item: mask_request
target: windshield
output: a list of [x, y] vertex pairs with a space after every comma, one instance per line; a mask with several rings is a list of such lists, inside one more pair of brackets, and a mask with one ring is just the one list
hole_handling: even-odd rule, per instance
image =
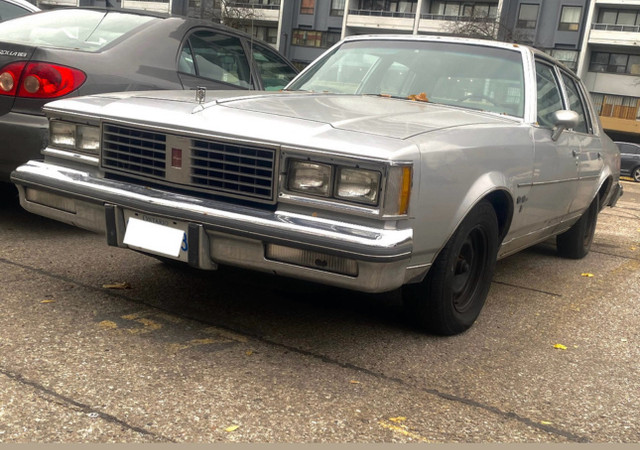
[[290, 85], [286, 89], [358, 95], [377, 95], [418, 100], [476, 109], [522, 117], [524, 109], [524, 86], [522, 57], [519, 51], [468, 44], [402, 40], [364, 40], [344, 43]]
[[156, 18], [149, 16], [111, 12], [79, 10], [65, 10], [34, 14], [0, 23], [0, 41], [22, 44], [92, 51], [96, 51], [133, 29]]

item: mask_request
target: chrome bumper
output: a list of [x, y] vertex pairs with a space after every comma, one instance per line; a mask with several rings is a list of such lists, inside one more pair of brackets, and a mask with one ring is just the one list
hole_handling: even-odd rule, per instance
[[[123, 240], [126, 228], [124, 210], [131, 211], [188, 223], [189, 254], [187, 260], [190, 265], [204, 269], [215, 269], [218, 263], [239, 266], [322, 283], [369, 292], [382, 292], [396, 288], [408, 281], [422, 278], [429, 267], [408, 268], [413, 246], [413, 234], [411, 229], [382, 229], [279, 210], [269, 211], [212, 200], [207, 200], [144, 187], [139, 185], [99, 178], [86, 171], [78, 170], [39, 161], [30, 161], [15, 170], [10, 177], [19, 189], [21, 205], [28, 211], [96, 232], [106, 233], [108, 244], [125, 247]], [[267, 258], [264, 253], [269, 244], [355, 261], [357, 268], [356, 274], [349, 275], [323, 270], [322, 264], [312, 267]]]

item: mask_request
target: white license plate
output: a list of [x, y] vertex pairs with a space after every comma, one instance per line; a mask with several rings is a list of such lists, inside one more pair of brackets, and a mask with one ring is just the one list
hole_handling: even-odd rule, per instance
[[188, 263], [188, 223], [176, 221], [155, 216], [128, 211], [124, 211], [124, 216], [126, 224], [126, 229], [124, 239], [124, 243], [132, 248], [183, 261]]

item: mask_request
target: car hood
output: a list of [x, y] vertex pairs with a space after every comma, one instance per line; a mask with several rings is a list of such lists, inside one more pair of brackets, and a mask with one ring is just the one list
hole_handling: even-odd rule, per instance
[[49, 108], [64, 106], [84, 112], [109, 117], [127, 119], [155, 118], [159, 122], [178, 124], [185, 121], [184, 115], [189, 114], [191, 123], [198, 122], [200, 117], [211, 124], [220, 122], [222, 115], [227, 119], [248, 120], [258, 128], [261, 117], [271, 123], [276, 117], [287, 118], [282, 123], [295, 129], [296, 123], [305, 122], [304, 128], [329, 126], [334, 129], [404, 140], [420, 134], [442, 129], [467, 126], [514, 122], [513, 118], [482, 112], [422, 102], [374, 96], [306, 93], [302, 92], [263, 92], [239, 93], [235, 91], [208, 91], [204, 103], [197, 102], [195, 91], [145, 91], [102, 94], [59, 101], [48, 104]]

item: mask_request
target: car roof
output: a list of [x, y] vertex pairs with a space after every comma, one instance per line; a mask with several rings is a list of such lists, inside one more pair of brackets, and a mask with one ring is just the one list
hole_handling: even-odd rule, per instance
[[37, 12], [42, 10], [33, 4], [25, 0], [0, 0], [0, 1], [14, 5], [22, 8], [32, 12]]

